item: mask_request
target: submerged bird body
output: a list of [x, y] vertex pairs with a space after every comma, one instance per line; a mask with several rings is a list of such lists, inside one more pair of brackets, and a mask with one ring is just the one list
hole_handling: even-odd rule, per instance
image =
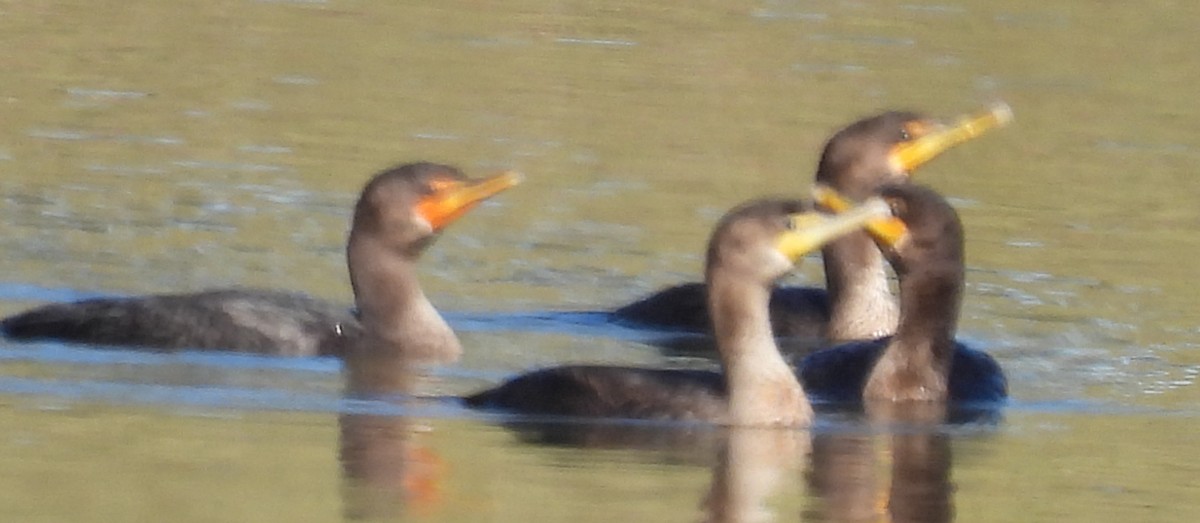
[[[867, 233], [858, 230], [831, 242], [822, 249], [827, 288], [797, 287], [779, 287], [772, 290], [770, 314], [774, 333], [781, 337], [840, 340], [872, 339], [891, 334], [896, 326], [899, 311], [891, 292], [883, 257]], [[907, 181], [914, 170], [946, 150], [1006, 121], [1006, 108], [994, 108], [985, 114], [947, 128], [916, 113], [893, 111], [860, 120], [839, 131], [828, 140], [822, 153], [815, 179], [816, 183], [833, 189], [855, 201], [861, 201], [886, 184]], [[672, 330], [706, 333], [711, 332], [712, 325], [704, 306], [708, 287], [701, 283], [688, 283], [668, 288], [615, 310], [612, 315], [622, 323]]]
[[474, 408], [513, 410], [551, 416], [661, 420], [711, 420], [723, 418], [727, 412], [726, 390], [723, 376], [717, 372], [698, 370], [658, 369], [589, 365], [576, 365], [547, 368], [521, 375], [493, 389], [483, 391], [464, 398], [466, 404]]
[[46, 305], [6, 319], [0, 325], [5, 335], [15, 339], [53, 339], [61, 341], [113, 346], [130, 346], [167, 349], [225, 349], [239, 352], [293, 356], [339, 355], [345, 346], [363, 335], [359, 323], [348, 308], [300, 293], [247, 289], [219, 289], [194, 293], [153, 295], [122, 298], [97, 298], [75, 302]]
[[[617, 309], [613, 314], [620, 322], [642, 326], [652, 326], [666, 330], [694, 333], [711, 333], [712, 327], [706, 308], [707, 288], [704, 283], [690, 282], [663, 289], [651, 295]], [[770, 311], [773, 330], [777, 336], [813, 339], [823, 337], [830, 318], [829, 298], [825, 289], [810, 287], [774, 287], [770, 296]]]
[[904, 223], [907, 233], [897, 241], [879, 242], [899, 279], [900, 317], [894, 336], [874, 340], [848, 343], [819, 351], [802, 359], [797, 367], [808, 392], [816, 397], [838, 401], [880, 400], [891, 401], [995, 401], [1007, 398], [1006, 380], [999, 366], [991, 356], [968, 348], [954, 341], [964, 283], [963, 232], [957, 213], [940, 195], [928, 188], [906, 184], [884, 187], [880, 196], [892, 206], [894, 215]]
[[[801, 381], [814, 400], [839, 404], [857, 403], [862, 402], [868, 379], [876, 363], [891, 341], [891, 337], [852, 342], [808, 355], [799, 364]], [[994, 358], [987, 353], [957, 342], [952, 352], [949, 371], [945, 378], [933, 376], [932, 381], [945, 380], [946, 399], [954, 402], [977, 403], [995, 402], [1007, 398], [1007, 382], [1002, 370]]]
[[486, 198], [519, 182], [519, 174], [506, 173], [474, 183], [452, 166], [414, 162], [383, 171], [369, 181], [358, 200], [347, 245], [347, 262], [355, 294], [356, 315], [348, 308], [299, 293], [249, 289], [225, 289], [188, 293], [96, 299], [46, 305], [3, 319], [0, 326], [5, 336], [15, 339], [45, 339], [92, 344], [161, 350], [180, 349], [217, 350], [291, 356], [341, 355], [369, 334], [391, 343], [398, 338], [421, 339], [422, 343], [411, 343], [414, 352], [440, 360], [453, 359], [460, 351], [456, 337], [421, 291], [416, 279], [416, 261], [444, 227]]
[[805, 210], [805, 203], [793, 200], [758, 200], [731, 210], [717, 225], [711, 237], [706, 258], [707, 308], [711, 313], [722, 372], [594, 366], [566, 366], [540, 370], [516, 377], [497, 387], [464, 398], [469, 406], [534, 415], [699, 421], [731, 425], [805, 425], [812, 418], [811, 406], [792, 370], [777, 349], [771, 330], [768, 302], [772, 283], [791, 269], [801, 255], [883, 213], [878, 206], [833, 218]]

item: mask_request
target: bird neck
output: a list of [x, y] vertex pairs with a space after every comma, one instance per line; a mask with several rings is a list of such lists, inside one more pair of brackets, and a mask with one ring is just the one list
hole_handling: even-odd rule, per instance
[[961, 300], [963, 275], [961, 264], [942, 266], [900, 274], [901, 315], [897, 331], [869, 376], [865, 396], [870, 399], [945, 401], [948, 397], [948, 382], [951, 364], [956, 344], [954, 339]]
[[811, 406], [795, 375], [780, 353], [772, 335], [769, 308], [770, 289], [763, 286], [745, 282], [718, 274], [710, 274], [708, 303], [725, 377], [729, 404], [729, 423], [736, 425], [790, 425], [807, 424], [812, 416]]
[[899, 312], [890, 288], [883, 256], [867, 233], [861, 231], [848, 234], [830, 243], [822, 250], [830, 308], [830, 321], [825, 334], [826, 339], [838, 341], [842, 340], [873, 339], [891, 334], [896, 328]]
[[443, 363], [456, 360], [461, 355], [461, 346], [453, 331], [440, 315], [422, 291], [417, 280], [415, 256], [407, 255], [367, 235], [357, 235], [352, 232], [347, 249], [347, 257], [351, 281], [361, 322], [371, 342], [369, 346], [390, 347], [416, 360], [434, 363]]

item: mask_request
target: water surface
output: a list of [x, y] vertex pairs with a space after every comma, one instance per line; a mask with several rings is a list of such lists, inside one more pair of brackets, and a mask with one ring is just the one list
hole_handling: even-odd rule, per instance
[[[238, 0], [197, 2], [0, 3], [0, 42], [23, 51], [1, 57], [0, 108], [0, 315], [47, 301], [232, 285], [294, 289], [350, 303], [342, 250], [350, 205], [369, 174], [395, 163], [420, 159], [455, 163], [476, 174], [516, 167], [529, 179], [456, 224], [426, 255], [421, 281], [462, 333], [466, 358], [421, 387], [428, 394], [461, 394], [526, 368], [563, 361], [696, 366], [705, 362], [663, 355], [622, 330], [529, 322], [526, 311], [595, 310], [698, 275], [707, 230], [724, 210], [751, 195], [804, 192], [825, 136], [854, 119], [885, 108], [911, 108], [946, 117], [1001, 99], [1015, 107], [1017, 123], [938, 159], [918, 177], [951, 197], [965, 220], [969, 269], [961, 335], [994, 354], [1008, 372], [1013, 399], [998, 426], [924, 428], [900, 444], [904, 430], [874, 427], [860, 419], [826, 420], [795, 443], [813, 447], [773, 466], [721, 467], [721, 456], [776, 444], [703, 433], [676, 451], [531, 445], [503, 426], [448, 405], [347, 404], [337, 362], [130, 353], [0, 341], [0, 515], [13, 521], [324, 521], [375, 514], [384, 519], [527, 521], [700, 520], [716, 478], [749, 470], [752, 505], [781, 520], [844, 520], [905, 499], [888, 485], [927, 485], [891, 479], [901, 448], [918, 447], [952, 513], [926, 506], [926, 520], [1003, 521], [1190, 521], [1200, 513], [1193, 453], [1200, 369], [1195, 236], [1200, 107], [1195, 100], [1198, 7], [1178, 2], [1076, 6], [1043, 2], [632, 2], [376, 3]], [[345, 417], [362, 409], [403, 444], [381, 448], [421, 472], [375, 494], [348, 484], [338, 451]], [[849, 471], [874, 471], [822, 487], [818, 473], [831, 455]], [[821, 281], [816, 259], [800, 270], [795, 281]]]

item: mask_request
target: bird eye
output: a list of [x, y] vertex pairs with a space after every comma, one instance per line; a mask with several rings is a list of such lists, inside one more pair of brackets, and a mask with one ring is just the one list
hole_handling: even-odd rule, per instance
[[907, 128], [901, 128], [899, 134], [901, 142], [906, 142], [911, 140], [911, 136]]

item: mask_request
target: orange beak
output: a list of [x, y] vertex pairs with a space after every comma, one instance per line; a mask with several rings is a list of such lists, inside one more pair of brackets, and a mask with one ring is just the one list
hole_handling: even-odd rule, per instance
[[446, 180], [433, 182], [433, 193], [422, 198], [416, 206], [416, 213], [426, 220], [435, 231], [439, 231], [472, 209], [482, 201], [519, 184], [524, 177], [519, 173], [514, 171], [507, 171], [479, 181]]
[[[889, 246], [893, 246], [900, 242], [908, 233], [907, 227], [901, 219], [894, 217], [878, 218], [866, 222], [865, 227], [872, 236]], [[835, 213], [840, 214], [854, 208], [855, 206], [831, 188], [821, 185], [813, 186], [812, 193], [815, 203]]]

